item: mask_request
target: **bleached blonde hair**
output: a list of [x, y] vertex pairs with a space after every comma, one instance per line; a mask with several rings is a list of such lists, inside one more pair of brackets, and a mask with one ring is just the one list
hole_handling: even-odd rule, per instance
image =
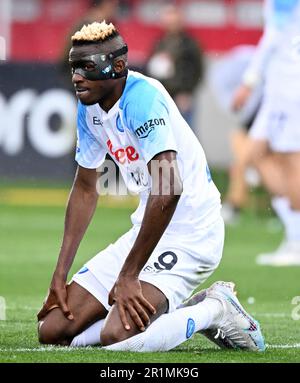
[[114, 37], [118, 36], [119, 34], [115, 26], [111, 23], [107, 24], [105, 20], [101, 22], [94, 22], [91, 24], [85, 25], [71, 37], [72, 43], [98, 42], [102, 42]]

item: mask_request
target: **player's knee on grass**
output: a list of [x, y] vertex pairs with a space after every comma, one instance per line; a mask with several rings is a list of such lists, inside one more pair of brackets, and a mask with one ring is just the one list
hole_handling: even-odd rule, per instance
[[69, 345], [76, 334], [76, 327], [69, 320], [64, 317], [60, 309], [53, 309], [38, 325], [38, 336], [40, 344], [65, 345]]
[[119, 320], [115, 320], [111, 318], [104, 326], [101, 331], [100, 338], [100, 342], [102, 346], [106, 346], [111, 345], [115, 343], [117, 343], [129, 338], [139, 333], [140, 333], [140, 331], [136, 325], [131, 321], [129, 319], [130, 326], [130, 330], [125, 330], [124, 326], [123, 325]]
[[[120, 342], [133, 336], [142, 332], [140, 330], [136, 325], [131, 318], [127, 317], [130, 325], [130, 330], [125, 330], [120, 318], [118, 310], [116, 305], [113, 305], [110, 311], [103, 327], [101, 331], [100, 338], [102, 346], [107, 346], [116, 343]], [[165, 296], [159, 289], [154, 286], [150, 284], [145, 282], [141, 282], [144, 297], [156, 308], [156, 314], [152, 315], [148, 312], [151, 323], [161, 315], [165, 313], [168, 309], [168, 302]]]
[[75, 282], [73, 282], [67, 286], [68, 298], [68, 305], [74, 317], [74, 320], [68, 320], [60, 309], [56, 308], [50, 311], [43, 320], [42, 326], [39, 323], [38, 334], [39, 340], [42, 344], [65, 345], [69, 345], [75, 336], [79, 334], [95, 322], [106, 317], [107, 312], [103, 305], [91, 294], [84, 288], [79, 285]]
[[53, 329], [42, 321], [40, 321], [38, 325], [38, 336], [39, 342], [42, 344], [57, 345], [66, 345], [67, 343], [63, 338], [61, 333], [53, 331]]

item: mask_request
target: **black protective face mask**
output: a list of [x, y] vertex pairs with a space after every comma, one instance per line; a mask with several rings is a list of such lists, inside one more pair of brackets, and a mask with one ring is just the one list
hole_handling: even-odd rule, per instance
[[113, 60], [117, 57], [127, 53], [128, 49], [127, 44], [121, 48], [115, 51], [105, 54], [100, 53], [92, 55], [84, 56], [80, 60], [72, 61], [70, 59], [70, 63], [72, 70], [72, 74], [78, 74], [90, 81], [102, 80], [115, 79], [127, 76], [127, 69], [120, 73], [115, 73], [113, 65]]

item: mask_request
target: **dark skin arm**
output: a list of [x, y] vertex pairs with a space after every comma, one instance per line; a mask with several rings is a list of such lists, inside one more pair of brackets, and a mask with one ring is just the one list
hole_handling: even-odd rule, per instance
[[95, 169], [86, 169], [79, 166], [75, 178], [66, 209], [65, 224], [63, 240], [59, 256], [49, 289], [49, 293], [40, 311], [37, 315], [40, 321], [53, 307], [60, 307], [64, 314], [68, 319], [72, 320], [73, 316], [67, 305], [67, 300], [66, 283], [68, 274], [76, 254], [77, 250], [85, 232], [92, 218], [97, 204], [98, 196], [96, 189], [97, 173]]
[[[138, 277], [140, 272], [152, 253], [168, 225], [174, 213], [182, 191], [182, 185], [176, 161], [176, 153], [172, 151], [168, 151], [159, 154], [152, 159], [148, 165], [148, 170], [152, 177], [152, 189], [148, 199], [142, 224], [139, 233], [133, 246], [123, 265], [117, 280], [109, 295], [109, 304], [117, 303], [120, 317], [125, 329], [129, 331], [130, 327], [126, 315], [129, 314], [137, 326], [142, 332], [150, 322], [149, 313], [155, 314], [155, 308], [144, 298]], [[167, 165], [173, 163], [172, 177], [165, 177], [162, 173], [158, 177], [157, 166], [158, 162], [164, 160]], [[165, 169], [165, 165], [160, 162], [160, 166]], [[170, 174], [166, 170], [165, 175]]]

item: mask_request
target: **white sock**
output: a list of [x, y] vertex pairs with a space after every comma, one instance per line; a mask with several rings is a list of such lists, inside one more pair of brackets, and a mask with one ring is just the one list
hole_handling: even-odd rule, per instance
[[195, 332], [209, 328], [212, 323], [216, 320], [222, 311], [222, 304], [216, 299], [207, 298], [203, 301], [193, 306], [182, 308], [167, 314], [162, 315], [149, 326], [146, 331], [120, 342], [102, 348], [113, 351], [124, 351], [145, 352], [166, 351], [171, 350], [191, 337]]
[[276, 213], [283, 224], [285, 229], [285, 233], [287, 241], [294, 242], [300, 242], [300, 211], [295, 210], [291, 209], [289, 200], [285, 197], [273, 197], [272, 200], [272, 205]]
[[105, 319], [103, 319], [96, 322], [84, 331], [75, 337], [72, 341], [70, 345], [70, 347], [84, 347], [86, 346], [100, 344], [100, 333], [104, 323]]

